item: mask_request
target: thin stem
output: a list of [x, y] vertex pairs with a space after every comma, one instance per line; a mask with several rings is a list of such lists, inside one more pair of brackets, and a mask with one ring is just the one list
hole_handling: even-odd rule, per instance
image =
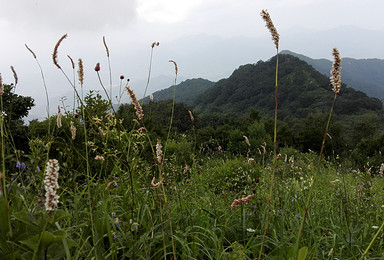
[[[173, 94], [172, 107], [170, 121], [168, 132], [167, 136], [166, 143], [169, 141], [171, 130], [173, 122], [174, 113], [175, 103], [175, 93], [176, 87], [177, 75], [176, 73], [175, 79], [173, 85]], [[167, 145], [165, 145], [164, 152], [164, 159], [165, 157], [165, 156]]]
[[368, 252], [372, 246], [374, 242], [377, 238], [383, 229], [384, 227], [384, 220], [383, 222], [373, 238], [368, 246], [362, 255], [360, 259], [360, 260], [364, 258], [368, 253]]
[[153, 52], [154, 46], [152, 46], [151, 50], [150, 59], [149, 70], [148, 74], [147, 81], [143, 97], [142, 102], [141, 106], [142, 104], [142, 107], [144, 103], [144, 99], [146, 95], [147, 90], [149, 85], [152, 67], [152, 62]]
[[109, 102], [110, 107], [114, 114], [116, 115], [116, 113], [113, 107], [111, 98], [108, 93], [102, 82], [99, 72], [97, 70], [97, 75], [102, 88], [103, 88], [104, 91]]
[[334, 107], [337, 95], [336, 93], [335, 93], [332, 105], [330, 111], [327, 123], [324, 134], [321, 149], [319, 159], [318, 165], [320, 166], [325, 145], [326, 138], [328, 133], [328, 129], [330, 124], [331, 119]]
[[5, 202], [6, 209], [7, 213], [7, 219], [9, 232], [9, 236], [12, 237], [12, 228], [10, 220], [9, 209], [8, 200], [8, 196], [6, 188], [6, 183], [5, 179], [6, 177], [5, 158], [5, 141], [4, 124], [3, 105], [3, 96], [1, 96], [0, 99], [1, 112], [0, 117], [0, 123], [1, 143], [1, 149], [2, 163], [1, 161], [2, 167], [2, 173], [3, 175], [1, 179], [2, 179], [2, 186]]
[[278, 49], [276, 49], [277, 53], [276, 58], [275, 84], [275, 106], [274, 127], [274, 153], [273, 166], [271, 179], [269, 191], [267, 208], [266, 213], [265, 226], [258, 259], [262, 259], [262, 254], [267, 233], [270, 219], [270, 210], [272, 202], [272, 196], [273, 192], [274, 180], [277, 163], [277, 119], [278, 97]]

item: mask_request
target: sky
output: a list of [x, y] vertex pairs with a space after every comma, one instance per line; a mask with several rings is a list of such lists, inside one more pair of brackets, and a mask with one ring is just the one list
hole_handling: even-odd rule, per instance
[[[131, 79], [131, 87], [138, 93], [142, 93], [148, 75], [152, 41], [161, 43], [153, 49], [153, 59], [149, 92], [157, 77], [163, 76], [174, 77], [174, 69], [169, 60], [175, 60], [179, 66], [178, 80], [194, 77], [201, 77], [216, 81], [223, 77], [228, 77], [231, 71], [244, 63], [267, 59], [275, 54], [274, 45], [260, 15], [262, 9], [268, 10], [281, 38], [280, 46], [284, 49], [284, 38], [287, 47], [296, 48], [298, 52], [316, 58], [331, 58], [329, 46], [333, 44], [333, 34], [327, 39], [329, 51], [319, 48], [317, 52], [310, 52], [309, 47], [315, 48], [313, 44], [302, 46], [293, 40], [296, 33], [323, 32], [337, 28], [357, 27], [372, 33], [384, 34], [384, 25], [382, 15], [384, 8], [384, 1], [377, 0], [198, 0], [67, 0], [0, 0], [1, 13], [0, 20], [0, 71], [4, 83], [8, 84], [14, 82], [10, 66], [14, 66], [19, 78], [19, 82], [16, 89], [17, 93], [34, 97], [38, 106], [42, 106], [44, 99], [44, 88], [39, 68], [31, 53], [24, 47], [26, 43], [35, 53], [42, 68], [50, 97], [61, 96], [73, 90], [61, 72], [53, 65], [52, 58], [53, 48], [60, 37], [67, 32], [68, 38], [61, 43], [58, 53], [58, 61], [72, 80], [73, 72], [67, 54], [77, 63], [78, 58], [82, 58], [85, 66], [85, 88], [101, 90], [97, 76], [93, 69], [98, 61], [102, 64], [100, 74], [105, 86], [110, 85], [108, 62], [102, 38], [105, 37], [110, 53], [113, 87], [118, 87], [120, 74]], [[384, 52], [375, 52], [375, 47], [353, 46], [354, 42], [345, 43], [346, 54], [353, 58], [384, 58]], [[57, 99], [51, 103], [57, 104]], [[205, 38], [211, 39], [206, 43]]]

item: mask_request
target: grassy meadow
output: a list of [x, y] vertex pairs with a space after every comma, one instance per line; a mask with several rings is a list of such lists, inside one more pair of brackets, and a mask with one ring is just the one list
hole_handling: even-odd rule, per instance
[[[341, 87], [339, 55], [337, 49], [332, 50], [335, 58], [330, 79], [334, 94], [326, 127], [320, 153], [310, 152], [303, 153], [288, 147], [278, 147], [277, 119], [278, 71], [278, 58], [276, 67], [275, 92], [276, 96], [273, 137], [262, 141], [246, 137], [238, 141], [249, 151], [243, 155], [229, 152], [217, 142], [203, 147], [197, 145], [193, 114], [190, 110], [187, 123], [192, 125], [188, 135], [176, 135], [171, 131], [176, 105], [172, 103], [169, 125], [163, 125], [166, 138], [160, 139], [146, 127], [142, 106], [122, 75], [120, 88], [131, 97], [135, 120], [128, 128], [115, 109], [108, 95], [109, 84], [104, 85], [99, 73], [100, 65], [96, 65], [95, 72], [108, 99], [104, 101], [99, 94], [83, 96], [83, 67], [81, 58], [71, 67], [78, 80], [71, 80], [57, 60], [60, 45], [67, 35], [63, 35], [53, 50], [53, 63], [68, 81], [68, 85], [73, 89], [76, 102], [72, 110], [59, 111], [31, 128], [26, 150], [19, 150], [10, 130], [9, 121], [4, 112], [0, 120], [1, 140], [0, 201], [0, 259], [301, 259], [384, 259], [384, 166], [374, 165], [379, 170], [371, 173], [371, 168], [357, 169], [339, 157], [324, 154], [323, 149], [327, 139], [327, 130], [331, 123], [332, 111]], [[278, 54], [279, 36], [267, 12], [263, 11], [261, 15], [270, 31]], [[36, 60], [38, 72], [43, 73], [35, 53], [26, 46]], [[151, 65], [154, 50], [160, 44], [155, 42], [151, 47]], [[178, 69], [176, 61], [169, 61], [174, 64], [176, 85]], [[109, 52], [105, 37], [103, 39], [108, 59]], [[7, 105], [1, 96], [1, 110]]]

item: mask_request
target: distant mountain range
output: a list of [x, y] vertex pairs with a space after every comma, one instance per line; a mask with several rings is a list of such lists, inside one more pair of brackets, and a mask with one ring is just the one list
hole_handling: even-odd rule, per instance
[[[342, 68], [341, 72], [342, 78], [342, 82], [346, 83], [350, 87], [363, 92], [369, 96], [378, 98], [384, 102], [384, 60], [378, 59], [362, 59], [342, 58]], [[325, 59], [313, 59], [306, 56], [286, 50], [281, 52], [283, 54], [289, 54], [295, 56], [309, 64], [324, 75], [329, 76], [332, 63], [332, 61]]]

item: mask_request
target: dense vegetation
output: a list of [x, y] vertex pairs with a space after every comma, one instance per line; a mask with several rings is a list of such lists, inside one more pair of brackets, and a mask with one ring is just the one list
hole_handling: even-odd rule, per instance
[[[273, 151], [273, 97], [274, 59], [240, 67], [230, 78], [218, 82], [195, 100], [197, 107], [169, 100], [151, 102], [141, 107], [134, 94], [128, 87], [133, 104], [124, 104], [114, 113], [110, 100], [105, 100], [96, 92], [90, 92], [71, 110], [61, 111], [43, 121], [33, 121], [20, 132], [11, 130], [19, 119], [27, 113], [33, 103], [32, 98], [11, 95], [9, 86], [4, 87], [8, 94], [0, 95], [2, 114], [0, 118], [1, 146], [0, 199], [0, 259], [300, 259], [383, 259], [384, 191], [384, 137], [381, 102], [344, 86], [335, 107], [335, 115], [328, 131], [324, 160], [318, 157], [332, 96], [328, 79], [295, 57], [282, 54], [280, 61], [280, 96], [277, 157]], [[11, 117], [16, 108], [19, 116]]]

